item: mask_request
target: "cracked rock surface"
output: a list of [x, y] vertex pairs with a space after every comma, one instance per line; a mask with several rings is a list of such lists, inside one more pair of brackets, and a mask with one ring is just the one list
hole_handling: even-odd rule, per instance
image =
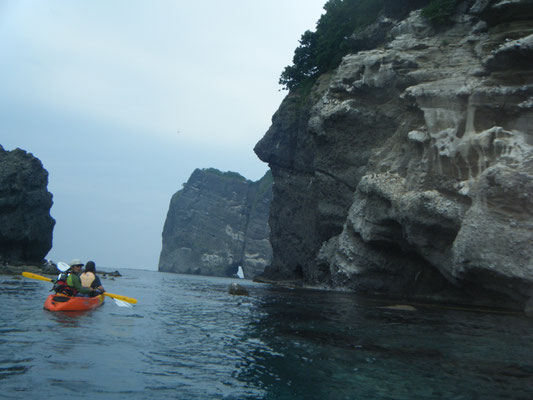
[[384, 30], [372, 42], [376, 47], [348, 55], [334, 72], [321, 76], [310, 94], [290, 92], [275, 115], [270, 128], [254, 150], [272, 169], [274, 181], [270, 220], [273, 261], [263, 275], [272, 280], [300, 280], [309, 284], [399, 297], [522, 308], [533, 295], [533, 11], [531, 0], [507, 2], [478, 0], [463, 3], [449, 27], [437, 29], [428, 24], [417, 9], [402, 20], [377, 21]]
[[19, 149], [7, 151], [0, 145], [0, 262], [11, 264], [26, 264], [39, 265], [52, 247], [53, 231], [55, 221], [49, 213], [52, 206], [52, 194], [47, 190], [48, 180], [48, 173], [44, 168], [40, 160], [23, 150]]

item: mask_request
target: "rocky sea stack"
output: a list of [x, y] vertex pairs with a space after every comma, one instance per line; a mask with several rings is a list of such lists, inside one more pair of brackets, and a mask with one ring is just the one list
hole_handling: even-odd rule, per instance
[[273, 261], [263, 277], [270, 280], [293, 280], [359, 292], [418, 299], [523, 308], [533, 295], [533, 2], [529, 0], [501, 1], [458, 1], [446, 24], [433, 24], [419, 8], [403, 15], [396, 12], [382, 13], [376, 22], [350, 38], [354, 51], [343, 58], [339, 68], [320, 76], [312, 89], [300, 87], [290, 91], [273, 118], [272, 126], [254, 150], [270, 166], [274, 181], [270, 220]]
[[163, 243], [159, 264], [159, 271], [191, 274], [221, 276], [232, 276], [236, 274], [240, 265], [243, 269], [245, 278], [251, 278], [262, 272], [271, 260], [268, 219], [272, 192], [272, 177], [269, 171], [260, 181], [252, 182], [233, 172], [221, 172], [215, 169], [196, 169], [183, 188], [172, 197], [162, 235]]
[[52, 194], [47, 191], [48, 179], [48, 173], [44, 168], [40, 160], [23, 150], [19, 149], [7, 151], [0, 145], [0, 262], [10, 264], [27, 264], [40, 265], [51, 248], [55, 221], [50, 214], [52, 203]]

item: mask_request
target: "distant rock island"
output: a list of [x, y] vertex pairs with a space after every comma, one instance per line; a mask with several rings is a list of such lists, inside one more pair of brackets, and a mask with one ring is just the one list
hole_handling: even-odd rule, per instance
[[268, 223], [269, 213], [272, 196], [272, 176], [270, 172], [257, 182], [253, 182], [234, 172], [224, 172], [214, 169], [196, 169], [182, 189], [172, 196], [162, 235], [162, 247], [158, 270], [164, 272], [168, 272], [229, 277], [236, 274], [240, 265], [243, 269], [245, 278], [252, 278], [263, 271], [266, 265], [270, 264], [272, 253], [269, 238], [270, 231]]
[[52, 203], [52, 194], [47, 190], [48, 180], [48, 173], [44, 168], [40, 160], [23, 150], [19, 149], [7, 152], [0, 144], [0, 263], [11, 264], [25, 264], [40, 265], [52, 246], [53, 232], [55, 221], [50, 214]]
[[[376, 295], [521, 308], [533, 303], [533, 8], [530, 0], [502, 1], [453, 1], [448, 9], [434, 1], [424, 14], [420, 8], [430, 2], [395, 1], [369, 26], [346, 39], [352, 48], [337, 68], [319, 76], [313, 84], [292, 88], [273, 118], [272, 126], [254, 149], [259, 158], [270, 165], [274, 181], [270, 221], [273, 261], [264, 274], [263, 280], [292, 281]], [[302, 51], [313, 51], [310, 41], [302, 43]], [[432, 24], [428, 15], [440, 23]]]

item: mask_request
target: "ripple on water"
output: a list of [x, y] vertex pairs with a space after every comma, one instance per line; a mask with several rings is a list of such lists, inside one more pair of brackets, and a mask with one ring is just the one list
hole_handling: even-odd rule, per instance
[[0, 360], [0, 380], [6, 379], [11, 376], [18, 375], [23, 375], [29, 370], [30, 366], [29, 366], [34, 359], [28, 358], [22, 359], [4, 359]]
[[82, 399], [247, 399], [392, 399], [399, 400], [424, 399], [533, 399], [533, 321], [518, 316], [496, 315], [418, 307], [416, 312], [386, 308], [387, 304], [366, 300], [352, 295], [300, 290], [279, 290], [245, 281], [251, 295], [245, 299], [227, 295], [230, 279], [198, 277], [125, 270], [123, 278], [104, 282], [107, 290], [139, 299], [132, 309], [120, 308], [110, 301], [92, 312], [74, 315], [47, 312], [41, 308], [51, 286], [46, 283], [0, 278], [0, 301], [3, 306], [3, 317], [0, 321], [0, 377], [3, 395], [8, 398], [73, 397], [72, 385], [88, 384], [76, 397]]

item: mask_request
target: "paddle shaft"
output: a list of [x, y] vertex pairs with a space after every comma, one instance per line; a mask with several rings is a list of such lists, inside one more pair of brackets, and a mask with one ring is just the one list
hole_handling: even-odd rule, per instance
[[115, 294], [107, 292], [104, 292], [103, 295], [116, 299], [124, 301], [132, 304], [136, 304], [137, 303], [137, 299], [120, 295]]
[[52, 282], [52, 279], [36, 274], [28, 272], [22, 272], [22, 275], [25, 277], [32, 279], [40, 280], [45, 281]]
[[[102, 293], [106, 296], [120, 300], [125, 301], [132, 304], [136, 304], [137, 303], [137, 299], [121, 295], [111, 293], [107, 292]], [[36, 274], [28, 272], [22, 272], [22, 276], [32, 279], [41, 280], [43, 281], [52, 282], [52, 279]]]

